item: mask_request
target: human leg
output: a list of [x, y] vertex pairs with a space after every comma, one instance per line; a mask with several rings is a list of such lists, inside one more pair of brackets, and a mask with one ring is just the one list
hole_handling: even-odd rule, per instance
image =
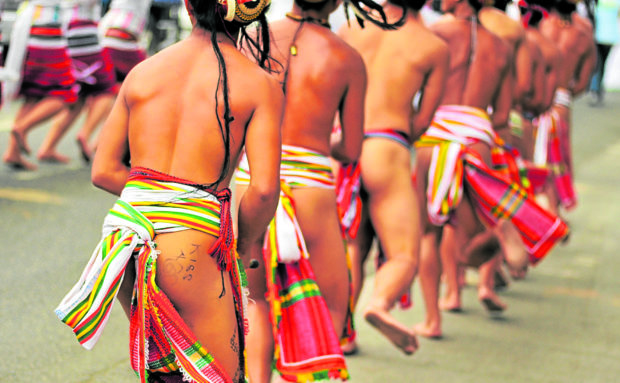
[[460, 250], [456, 243], [456, 239], [453, 226], [451, 225], [444, 225], [440, 247], [440, 254], [445, 290], [443, 296], [439, 302], [439, 308], [446, 311], [457, 312], [462, 311], [461, 292], [459, 277], [460, 268], [457, 259], [459, 258], [458, 253]]
[[315, 188], [297, 188], [292, 190], [295, 202], [297, 218], [309, 253], [309, 259], [315, 274], [316, 281], [329, 310], [336, 334], [340, 337], [343, 333], [345, 322], [349, 308], [350, 289], [348, 268], [344, 241], [341, 233], [334, 190]]
[[162, 234], [154, 237], [160, 252], [157, 258], [157, 284], [168, 297], [189, 328], [201, 344], [214, 358], [218, 365], [237, 383], [243, 370], [242, 359], [243, 350], [238, 327], [237, 314], [234, 304], [231, 281], [226, 272], [218, 269], [217, 261], [211, 257], [209, 250], [216, 239], [209, 235], [192, 230], [187, 230], [176, 233]]
[[3, 157], [4, 162], [11, 166], [19, 169], [30, 170], [36, 169], [35, 165], [30, 163], [23, 158], [22, 153], [30, 154], [30, 148], [27, 143], [26, 136], [29, 131], [36, 126], [44, 122], [62, 110], [65, 104], [62, 98], [49, 97], [36, 102], [31, 105], [29, 101], [27, 106], [20, 112], [15, 120], [14, 125], [11, 131], [11, 136], [9, 142], [9, 146]]
[[53, 118], [52, 126], [37, 153], [37, 158], [41, 161], [64, 163], [69, 163], [69, 158], [57, 152], [56, 147], [62, 138], [71, 127], [81, 112], [84, 106], [85, 100], [82, 99], [64, 109]]
[[416, 158], [416, 189], [418, 197], [419, 208], [422, 213], [420, 220], [423, 226], [423, 233], [420, 244], [419, 281], [425, 305], [425, 321], [414, 326], [416, 334], [431, 338], [438, 338], [442, 337], [441, 326], [441, 315], [439, 309], [439, 287], [441, 271], [440, 250], [440, 245], [442, 234], [442, 228], [432, 225], [428, 217], [426, 191], [428, 184], [428, 175], [432, 154], [432, 147], [422, 147], [417, 149]]
[[373, 293], [364, 314], [365, 318], [406, 354], [414, 353], [418, 346], [413, 331], [397, 321], [388, 312], [406, 288], [412, 283], [418, 267], [420, 228], [417, 198], [411, 181], [410, 152], [401, 145], [388, 140], [375, 138], [365, 140], [361, 157], [362, 179], [368, 195], [367, 202], [372, 223], [386, 256], [386, 261], [376, 273]]
[[82, 157], [85, 162], [89, 163], [92, 157], [93, 153], [92, 147], [89, 143], [90, 138], [99, 125], [102, 123], [109, 113], [114, 103], [115, 95], [110, 93], [105, 93], [95, 96], [93, 96], [90, 102], [86, 119], [82, 127], [76, 136], [76, 140]]

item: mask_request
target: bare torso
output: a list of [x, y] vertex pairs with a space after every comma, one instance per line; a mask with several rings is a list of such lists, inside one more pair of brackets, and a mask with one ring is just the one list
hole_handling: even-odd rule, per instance
[[[364, 65], [358, 54], [328, 28], [314, 22], [305, 22], [298, 33], [294, 44], [297, 50], [296, 55], [289, 55], [295, 34], [301, 25], [299, 21], [286, 18], [270, 25], [272, 36], [272, 56], [285, 67], [289, 64], [286, 79], [286, 91], [285, 112], [282, 127], [282, 136], [283, 144], [302, 146], [319, 152], [326, 155], [330, 155], [330, 137], [333, 127], [334, 119], [341, 106], [346, 94], [356, 79], [365, 83]], [[284, 82], [285, 71], [283, 70], [276, 75], [280, 83]]]
[[557, 78], [560, 61], [560, 52], [558, 48], [536, 28], [527, 28], [527, 34], [528, 40], [532, 41], [541, 51], [544, 69], [544, 79], [545, 77], [544, 91], [542, 103], [542, 111], [547, 109], [552, 105], [555, 90], [557, 86]]
[[564, 20], [556, 13], [552, 13], [549, 17], [541, 22], [540, 26], [540, 30], [542, 34], [554, 43], [561, 53], [561, 65], [558, 72], [558, 86], [568, 89], [571, 89], [578, 76], [581, 68], [588, 55], [592, 42], [591, 34], [588, 33], [583, 24], [576, 22], [571, 22]]
[[[448, 21], [435, 23], [432, 28], [443, 40], [447, 42], [450, 50], [450, 69], [445, 92], [441, 103], [471, 106], [486, 110], [488, 106], [493, 104], [496, 99], [505, 76], [510, 66], [510, 49], [501, 39], [490, 32], [478, 23], [469, 19], [453, 19]], [[502, 112], [507, 114], [507, 110]]]
[[544, 101], [546, 84], [545, 83], [545, 73], [547, 69], [546, 63], [542, 51], [533, 35], [532, 30], [526, 30], [525, 39], [523, 43], [526, 50], [528, 50], [531, 64], [532, 76], [532, 82], [530, 91], [523, 96], [522, 103], [523, 109], [534, 112], [541, 112], [544, 108]]
[[[440, 90], [430, 88], [435, 86], [425, 87], [434, 69], [446, 67], [448, 56], [447, 45], [425, 27], [418, 15], [410, 14], [404, 26], [396, 30], [386, 31], [372, 25], [366, 25], [364, 29], [356, 25], [351, 27], [344, 26], [340, 32], [344, 39], [360, 52], [367, 67], [369, 80], [366, 100], [365, 131], [370, 131], [389, 128], [399, 130], [414, 138], [422, 134], [429, 124], [442, 92], [445, 81], [444, 74], [441, 74]], [[426, 108], [423, 103], [416, 111], [413, 106], [414, 98], [418, 92], [425, 89], [429, 91], [421, 99], [428, 97], [436, 99]], [[392, 6], [386, 6], [387, 11], [393, 13], [392, 17], [398, 17], [402, 11]], [[416, 119], [421, 120], [416, 124]]]
[[[128, 117], [128, 134], [132, 157], [132, 165], [151, 168], [200, 183], [210, 183], [216, 180], [223, 168], [224, 147], [219, 123], [215, 115], [215, 90], [219, 75], [217, 59], [210, 45], [205, 43], [206, 36], [194, 35], [189, 38], [159, 53], [140, 65], [140, 70], [132, 72], [126, 81], [125, 101], [131, 113]], [[257, 104], [254, 95], [264, 90], [270, 80], [264, 72], [237, 51], [234, 45], [221, 43], [220, 48], [225, 58], [228, 75], [231, 115], [234, 119], [230, 125], [230, 148], [231, 162], [222, 185], [228, 186], [233, 171], [235, 161], [244, 143], [246, 126]], [[219, 97], [219, 112], [223, 127], [224, 103], [220, 88]], [[263, 80], [257, 82], [256, 77]]]
[[516, 105], [531, 91], [532, 77], [532, 64], [528, 49], [524, 46], [525, 36], [525, 29], [520, 23], [512, 19], [504, 12], [491, 6], [485, 6], [479, 11], [478, 16], [481, 24], [489, 31], [496, 35], [507, 44], [513, 57], [511, 69], [515, 83], [513, 95], [513, 104]]

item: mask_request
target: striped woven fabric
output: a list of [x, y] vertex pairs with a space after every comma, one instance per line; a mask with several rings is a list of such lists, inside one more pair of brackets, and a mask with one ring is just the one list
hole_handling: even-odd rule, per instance
[[449, 220], [450, 214], [461, 201], [463, 189], [463, 167], [462, 156], [465, 148], [469, 145], [483, 141], [492, 147], [502, 142], [493, 130], [488, 115], [481, 109], [466, 106], [452, 105], [442, 105], [437, 110], [431, 125], [424, 135], [415, 143], [415, 147], [433, 147], [431, 166], [429, 170], [427, 195], [429, 220], [436, 225], [443, 225]]
[[352, 239], [356, 238], [361, 221], [362, 207], [362, 202], [360, 194], [361, 188], [361, 168], [358, 162], [347, 164], [341, 164], [337, 174], [336, 183], [337, 204], [342, 230], [348, 237]]
[[109, 52], [104, 51], [99, 41], [97, 33], [97, 24], [91, 20], [78, 20], [71, 21], [67, 32], [68, 42], [68, 49], [72, 62], [73, 69], [76, 79], [80, 86], [80, 95], [83, 97], [108, 93], [114, 93], [116, 90], [116, 79], [113, 64]]
[[120, 198], [105, 218], [102, 238], [79, 281], [56, 309], [56, 315], [73, 330], [79, 342], [87, 349], [91, 349], [100, 337], [122, 280], [127, 263], [134, 257], [138, 259], [136, 283], [130, 321], [130, 342], [131, 364], [142, 382], [146, 382], [149, 372], [170, 372], [180, 370], [186, 378], [196, 382], [231, 383], [231, 379], [196, 338], [155, 281], [157, 252], [153, 240], [156, 234], [191, 229], [198, 230], [219, 237], [210, 254], [218, 261], [220, 269], [229, 273], [236, 308], [240, 338], [240, 359], [243, 367], [243, 338], [248, 329], [245, 319], [246, 296], [243, 291], [247, 285], [242, 266], [235, 251], [230, 216], [230, 193], [228, 189], [214, 194], [186, 181], [144, 168], [134, 168]]
[[496, 146], [492, 148], [492, 155], [493, 169], [506, 177], [513, 182], [517, 183], [527, 191], [529, 195], [535, 195], [529, 177], [529, 172], [526, 163], [518, 149], [507, 144], [502, 145], [504, 146]]
[[39, 98], [48, 97], [56, 97], [61, 98], [68, 103], [74, 103], [77, 99], [77, 86], [72, 70], [71, 61], [67, 49], [67, 41], [62, 32], [62, 24], [49, 24], [47, 25], [36, 25], [31, 28], [23, 71], [23, 75], [20, 92], [22, 96]]
[[[299, 252], [303, 255], [295, 262], [283, 263], [279, 261], [278, 227], [275, 218], [268, 228], [262, 254], [266, 265], [268, 298], [275, 342], [274, 359], [275, 367], [285, 380], [293, 382], [303, 382], [336, 379], [346, 380], [348, 376], [345, 360], [340, 347], [339, 338], [333, 326], [328, 308], [320, 292], [310, 265], [302, 236], [296, 238], [300, 243]], [[294, 206], [290, 189], [284, 184], [281, 190], [280, 206], [294, 215]]]
[[561, 129], [568, 129], [566, 122], [561, 119], [557, 111], [551, 110], [540, 116], [538, 120], [534, 153], [534, 163], [540, 166], [544, 166], [548, 168], [552, 179], [555, 191], [562, 206], [569, 209], [577, 205], [577, 195], [574, 187], [573, 178], [568, 168], [568, 154], [562, 150], [561, 133]]
[[367, 131], [363, 134], [365, 139], [372, 138], [382, 138], [390, 140], [400, 144], [404, 146], [405, 148], [410, 149], [410, 142], [411, 140], [408, 134], [399, 130], [395, 129], [376, 129], [378, 130]]
[[[502, 141], [492, 136], [493, 132], [488, 117], [486, 127], [481, 124], [467, 127], [463, 132], [475, 132], [474, 136], [464, 136], [458, 128], [450, 132], [445, 126], [464, 125], [469, 121], [481, 123], [479, 110], [471, 108], [463, 108], [461, 119], [456, 125], [458, 114], [451, 113], [449, 123], [438, 119], [443, 115], [436, 115], [431, 128], [421, 137], [415, 146], [433, 146], [433, 155], [429, 171], [427, 193], [429, 218], [434, 225], [442, 225], [448, 221], [452, 213], [462, 199], [464, 184], [468, 195], [473, 202], [480, 218], [489, 224], [494, 224], [501, 219], [510, 219], [518, 230], [529, 253], [531, 262], [536, 263], [542, 259], [557, 241], [568, 234], [568, 228], [562, 220], [543, 209], [529, 196], [526, 190], [500, 173], [489, 168], [477, 153], [467, 148], [471, 143], [480, 142], [479, 138], [492, 137], [491, 146]], [[433, 129], [437, 125], [441, 129]]]
[[[315, 187], [329, 189], [335, 188], [335, 182], [329, 158], [324, 155], [306, 148], [289, 145], [283, 145], [280, 174], [282, 182], [286, 183], [290, 188], [303, 187]], [[237, 185], [248, 185], [250, 180], [250, 171], [247, 156], [244, 154], [241, 159], [235, 177], [235, 181]]]

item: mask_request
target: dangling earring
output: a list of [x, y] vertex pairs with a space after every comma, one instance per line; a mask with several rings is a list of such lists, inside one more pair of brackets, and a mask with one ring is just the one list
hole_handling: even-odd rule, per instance
[[262, 13], [266, 7], [270, 4], [271, 0], [237, 0], [238, 4], [237, 5], [235, 20], [241, 23], [247, 24], [256, 20]]
[[222, 6], [226, 6], [226, 15], [224, 19], [229, 22], [233, 20], [235, 16], [236, 7], [237, 3], [236, 0], [218, 0], [218, 3]]

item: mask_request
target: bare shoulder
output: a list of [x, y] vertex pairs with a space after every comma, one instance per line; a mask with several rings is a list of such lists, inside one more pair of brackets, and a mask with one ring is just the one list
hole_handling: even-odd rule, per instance
[[458, 29], [455, 17], [450, 14], [444, 14], [435, 22], [429, 27], [430, 31], [441, 38], [443, 40], [448, 40], [452, 34], [454, 34]]
[[[329, 40], [330, 50], [334, 59], [343, 64], [344, 67], [360, 69], [364, 69], [364, 64], [363, 59], [360, 53], [340, 35], [340, 30], [339, 34], [331, 33]], [[352, 34], [356, 32], [348, 32]]]
[[414, 37], [411, 42], [415, 41], [417, 48], [427, 59], [428, 62], [433, 65], [441, 64], [449, 58], [449, 48], [448, 43], [432, 30], [428, 27], [424, 26], [419, 26], [411, 33], [415, 33]]

